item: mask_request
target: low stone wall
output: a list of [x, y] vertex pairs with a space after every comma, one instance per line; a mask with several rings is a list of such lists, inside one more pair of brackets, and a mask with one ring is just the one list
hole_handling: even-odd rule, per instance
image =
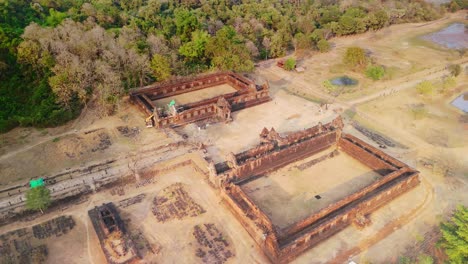
[[316, 138], [299, 143], [286, 148], [277, 150], [258, 158], [252, 158], [237, 167], [232, 169], [229, 179], [238, 182], [251, 178], [279, 168], [296, 161], [312, 155], [321, 151], [333, 145], [336, 139], [336, 132], [330, 132], [325, 134], [317, 136]]
[[231, 72], [220, 72], [218, 73], [208, 74], [173, 80], [166, 82], [161, 82], [154, 85], [151, 85], [136, 89], [130, 90], [130, 95], [134, 96], [138, 94], [146, 94], [152, 101], [194, 91], [227, 83], [237, 90], [247, 89], [253, 85], [255, 88], [255, 84], [251, 81]]
[[414, 173], [396, 181], [368, 196], [357, 203], [347, 208], [336, 213], [323, 221], [308, 227], [304, 227], [302, 231], [294, 236], [287, 237], [283, 241], [279, 241], [280, 247], [279, 255], [276, 256], [276, 262], [286, 263], [292, 260], [308, 249], [314, 246], [350, 225], [355, 219], [356, 215], [361, 215], [366, 216], [405, 192], [410, 190], [419, 184], [418, 174]]
[[390, 172], [398, 169], [390, 163], [389, 163], [377, 156], [374, 152], [368, 151], [347, 138], [340, 139], [338, 144], [340, 148], [346, 153], [372, 169], [382, 175], [384, 175]]
[[[213, 119], [219, 121], [230, 121], [230, 115], [231, 111], [236, 111], [270, 101], [269, 91], [269, 87], [266, 83], [260, 86], [255, 85], [255, 83], [237, 74], [230, 72], [223, 72], [199, 76], [198, 77], [172, 81], [144, 87], [137, 89], [133, 89], [130, 93], [130, 98], [147, 116], [151, 116], [152, 125], [158, 128], [163, 127], [175, 127], [202, 120], [209, 119]], [[170, 113], [160, 113], [153, 101], [164, 98], [191, 92], [219, 85], [226, 83], [237, 90], [233, 93], [227, 93], [219, 96], [184, 105]], [[222, 101], [225, 107], [220, 107], [220, 101]]]

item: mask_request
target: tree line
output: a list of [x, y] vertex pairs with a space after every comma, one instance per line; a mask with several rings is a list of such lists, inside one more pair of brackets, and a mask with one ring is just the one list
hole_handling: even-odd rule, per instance
[[[16, 126], [52, 126], [59, 125], [77, 116], [85, 105], [101, 108], [103, 114], [111, 114], [118, 105], [119, 99], [131, 88], [180, 75], [194, 74], [210, 70], [230, 70], [244, 72], [253, 70], [255, 61], [284, 56], [288, 50], [313, 49], [325, 52], [330, 49], [329, 39], [334, 36], [350, 35], [378, 29], [397, 23], [427, 21], [439, 18], [447, 9], [417, 0], [361, 0], [347, 1], [325, 0], [316, 1], [242, 0], [181, 0], [177, 1], [141, 0], [116, 1], [108, 0], [5, 0], [0, 3], [0, 131], [6, 131]], [[466, 0], [456, 0], [458, 6], [463, 5]]]

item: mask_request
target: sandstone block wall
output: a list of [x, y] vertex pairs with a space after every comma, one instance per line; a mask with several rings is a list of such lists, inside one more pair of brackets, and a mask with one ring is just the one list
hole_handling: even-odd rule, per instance
[[[229, 154], [226, 163], [212, 164], [210, 179], [220, 190], [224, 199], [239, 220], [269, 258], [276, 263], [282, 263], [290, 261], [308, 249], [353, 223], [361, 224], [360, 220], [399, 195], [413, 188], [419, 184], [419, 172], [379, 150], [353, 136], [341, 132], [343, 125], [340, 117], [328, 124], [316, 126], [305, 130], [281, 136], [273, 128], [269, 131], [265, 128], [260, 135], [261, 142], [258, 146], [237, 154]], [[283, 229], [277, 230], [269, 218], [248, 196], [238, 185], [247, 180], [252, 180], [270, 171], [315, 154], [334, 145], [383, 176], [358, 191]]]
[[[137, 89], [133, 89], [130, 93], [131, 100], [148, 116], [155, 115], [151, 118], [152, 125], [158, 128], [179, 126], [206, 119], [214, 119], [224, 121], [230, 121], [230, 111], [236, 111], [270, 101], [269, 90], [268, 84], [258, 85], [246, 78], [231, 72], [221, 72], [212, 74], [202, 75], [197, 77], [171, 81], [148, 86]], [[178, 107], [177, 113], [169, 116], [158, 112], [157, 108], [153, 101], [160, 99], [211, 87], [225, 83], [230, 84], [237, 92], [228, 93]], [[221, 99], [226, 101], [229, 107], [229, 112], [225, 109], [220, 109], [219, 102]]]

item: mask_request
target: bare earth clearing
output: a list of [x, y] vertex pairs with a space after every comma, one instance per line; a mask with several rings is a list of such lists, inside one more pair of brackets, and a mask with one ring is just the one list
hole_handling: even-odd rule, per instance
[[[378, 147], [377, 143], [354, 128], [351, 123], [356, 122], [371, 131], [396, 141], [405, 147], [387, 147], [384, 151], [421, 171], [421, 184], [370, 215], [372, 224], [362, 230], [350, 226], [299, 257], [293, 263], [344, 263], [351, 259], [359, 263], [398, 263], [398, 258], [411, 248], [424, 253], [424, 241], [430, 241], [430, 231], [458, 204], [467, 202], [468, 148], [466, 115], [449, 104], [454, 98], [468, 89], [466, 69], [456, 80], [458, 86], [443, 94], [435, 93], [430, 97], [421, 97], [413, 88], [415, 83], [447, 74], [443, 69], [449, 62], [466, 62], [468, 56], [419, 42], [417, 37], [437, 30], [455, 21], [463, 22], [466, 12], [460, 12], [435, 22], [399, 25], [357, 36], [332, 39], [335, 47], [330, 53], [307, 56], [298, 64], [307, 68], [303, 74], [284, 71], [269, 61], [261, 63], [254, 76], [269, 81], [273, 101], [234, 113], [230, 124], [190, 124], [175, 131], [148, 129], [144, 126], [144, 116], [133, 106], [124, 102], [116, 115], [100, 119], [98, 113], [88, 110], [78, 119], [62, 127], [45, 129], [19, 128], [0, 136], [0, 190], [14, 184], [23, 184], [33, 177], [46, 176], [112, 159], [117, 160], [121, 166], [115, 173], [140, 176], [155, 176], [152, 180], [139, 185], [132, 183], [93, 193], [83, 202], [49, 212], [33, 220], [17, 221], [0, 227], [0, 234], [42, 223], [62, 215], [71, 215], [76, 224], [68, 233], [39, 240], [48, 247], [47, 263], [106, 263], [87, 211], [108, 201], [115, 203], [130, 232], [140, 246], [147, 263], [202, 263], [219, 261], [223, 263], [269, 263], [254, 241], [222, 202], [218, 194], [206, 181], [207, 160], [224, 161], [227, 154], [240, 152], [258, 143], [258, 135], [265, 126], [281, 133], [303, 129], [321, 122], [326, 123], [340, 113], [347, 117], [345, 132], [353, 134]], [[302, 170], [298, 168], [317, 156], [297, 162], [242, 186], [260, 204], [279, 226], [284, 226], [305, 216], [329, 202], [373, 180], [377, 175], [345, 154], [341, 154]], [[386, 80], [375, 82], [366, 79], [359, 73], [349, 72], [340, 65], [344, 48], [355, 45], [368, 49], [379, 64], [385, 65], [390, 72]], [[329, 95], [322, 86], [323, 80], [344, 74], [357, 78], [360, 82], [358, 86], [336, 98]], [[154, 213], [154, 198], [167, 195], [169, 202], [180, 201], [187, 206], [159, 222]], [[230, 91], [230, 86], [174, 97], [179, 104]], [[193, 147], [202, 142], [206, 147], [206, 153], [189, 148], [171, 147], [155, 154], [156, 150], [182, 141], [183, 136], [188, 137], [184, 142]], [[174, 186], [181, 186], [180, 197], [171, 197], [164, 190], [173, 190]], [[143, 195], [140, 202], [130, 205], [121, 200]], [[211, 245], [219, 254], [211, 254], [205, 245]], [[166, 98], [157, 102], [165, 105], [174, 98]], [[330, 102], [328, 109], [315, 102]], [[145, 160], [135, 164], [144, 153]], [[322, 174], [332, 175], [323, 179]], [[324, 171], [324, 165], [331, 171]]]
[[[335, 156], [320, 162], [303, 170], [297, 168], [303, 164], [331, 152], [331, 149], [321, 152], [306, 159], [291, 164], [272, 173], [255, 180], [249, 182], [241, 186], [246, 192], [271, 218], [274, 224], [282, 228], [294, 223], [318, 211], [331, 203], [335, 202], [347, 196], [368, 185], [380, 176], [372, 170], [346, 154], [347, 153], [340, 152]], [[316, 194], [320, 196], [320, 199], [315, 198]]]

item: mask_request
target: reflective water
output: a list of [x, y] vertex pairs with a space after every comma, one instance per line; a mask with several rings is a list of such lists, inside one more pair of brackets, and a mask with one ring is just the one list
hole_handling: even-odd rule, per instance
[[422, 38], [433, 42], [444, 47], [451, 49], [468, 49], [468, 29], [465, 28], [465, 24], [461, 23], [454, 23], [443, 29], [437, 32], [432, 33], [424, 36]]
[[340, 86], [350, 86], [355, 85], [359, 82], [358, 81], [347, 76], [340, 76], [342, 77], [337, 77], [330, 80], [330, 81], [333, 85]]
[[464, 93], [459, 96], [454, 100], [453, 100], [451, 104], [456, 107], [465, 112], [466, 113], [468, 113], [468, 93]]

